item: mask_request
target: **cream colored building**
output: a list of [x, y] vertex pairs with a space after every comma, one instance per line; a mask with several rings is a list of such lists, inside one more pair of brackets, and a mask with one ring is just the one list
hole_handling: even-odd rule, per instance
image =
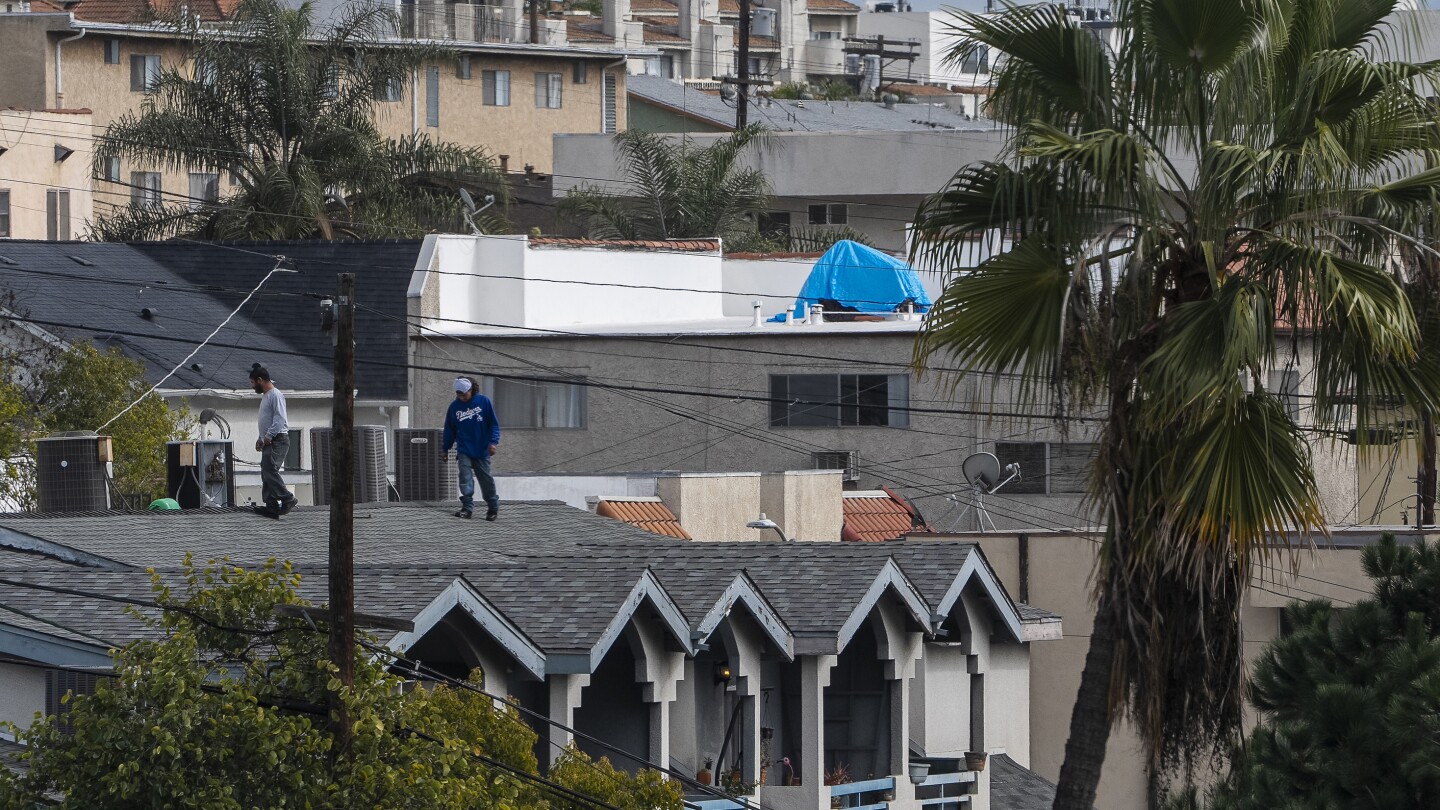
[[90, 172], [92, 117], [88, 109], [60, 110], [11, 109], [0, 109], [0, 239], [67, 240], [82, 234], [92, 207]]
[[[1064, 616], [1064, 638], [1032, 647], [1030, 677], [1030, 767], [1047, 779], [1058, 779], [1073, 707], [1090, 641], [1094, 613], [1089, 578], [1102, 535], [1098, 532], [1011, 532], [952, 535], [909, 535], [908, 542], [964, 539], [977, 541], [1010, 595], [1019, 601]], [[1364, 576], [1360, 561], [1364, 548], [1377, 542], [1383, 532], [1394, 532], [1404, 543], [1420, 535], [1404, 527], [1367, 526], [1333, 529], [1330, 542], [1313, 551], [1298, 549], [1293, 573], [1283, 550], [1277, 569], [1263, 573], [1247, 592], [1242, 610], [1245, 657], [1252, 664], [1265, 645], [1282, 634], [1282, 609], [1292, 601], [1325, 598], [1342, 608], [1368, 596], [1373, 584]], [[1123, 722], [1112, 732], [1095, 806], [1109, 810], [1145, 810], [1147, 782], [1138, 736]]]
[[[553, 136], [558, 133], [612, 133], [626, 127], [625, 66], [627, 56], [648, 54], [606, 47], [448, 41], [459, 57], [413, 70], [409, 81], [376, 104], [377, 119], [384, 133], [396, 139], [414, 134], [485, 149], [511, 171], [529, 168], [542, 175], [551, 172]], [[172, 33], [154, 26], [84, 20], [67, 13], [0, 14], [0, 106], [89, 108], [88, 134], [77, 147], [75, 169], [88, 175], [94, 138], [121, 115], [140, 110], [148, 75], [185, 61], [185, 46]], [[95, 205], [106, 206], [158, 198], [167, 201], [223, 195], [225, 180], [212, 173], [187, 173], [115, 160], [104, 163], [94, 185]], [[72, 210], [88, 215], [90, 207], [72, 198]], [[87, 183], [66, 182], [73, 190]]]

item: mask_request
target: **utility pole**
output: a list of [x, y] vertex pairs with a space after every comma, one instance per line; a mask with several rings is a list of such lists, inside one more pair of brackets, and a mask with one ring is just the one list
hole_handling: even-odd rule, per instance
[[[530, 44], [539, 44], [540, 40], [539, 27], [539, 8], [542, 0], [530, 0], [529, 11]], [[545, 3], [549, 0], [543, 0]]]
[[[331, 475], [328, 582], [330, 615], [329, 654], [338, 670], [337, 676], [342, 690], [352, 689], [355, 676], [354, 551], [354, 485], [355, 465], [354, 430], [355, 351], [354, 347], [355, 273], [343, 273], [338, 276], [339, 288], [335, 309], [335, 337]], [[351, 742], [351, 719], [339, 692], [335, 689], [329, 696], [331, 731], [336, 741], [335, 758], [348, 756]]]
[[740, 30], [737, 60], [738, 92], [736, 98], [736, 130], [742, 129], [748, 124], [748, 96], [750, 81], [749, 60], [751, 20], [751, 0], [739, 0]]

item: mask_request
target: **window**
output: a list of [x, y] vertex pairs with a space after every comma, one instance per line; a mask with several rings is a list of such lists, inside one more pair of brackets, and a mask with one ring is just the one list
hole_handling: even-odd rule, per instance
[[440, 124], [440, 80], [438, 68], [432, 67], [426, 71], [426, 126], [434, 128], [438, 128]]
[[10, 202], [10, 190], [0, 190], [0, 237], [11, 237], [10, 211], [11, 209]]
[[157, 172], [131, 172], [131, 204], [137, 207], [150, 208], [159, 208], [162, 204], [162, 195], [161, 174]]
[[908, 426], [909, 379], [907, 375], [835, 374], [770, 375], [771, 427]]
[[535, 103], [537, 108], [559, 109], [562, 105], [561, 95], [563, 87], [563, 75], [558, 73], [535, 73]]
[[107, 64], [120, 64], [120, 40], [115, 38], [105, 39], [103, 44], [104, 54], [104, 62]]
[[341, 66], [332, 63], [324, 68], [324, 74], [321, 80], [320, 94], [322, 98], [329, 100], [338, 99], [341, 74]]
[[486, 70], [482, 72], [483, 94], [483, 104], [491, 106], [510, 106], [510, 70]]
[[54, 718], [62, 733], [69, 734], [73, 733], [73, 728], [67, 716], [70, 712], [74, 702], [64, 700], [66, 695], [81, 696], [93, 694], [101, 677], [98, 675], [68, 670], [45, 670], [46, 689], [45, 702], [45, 714]]
[[586, 84], [588, 81], [588, 63], [581, 61], [576, 61], [572, 67], [572, 82], [575, 84]]
[[304, 429], [289, 429], [288, 434], [289, 440], [286, 457], [283, 464], [283, 470], [303, 470], [303, 458], [301, 450]]
[[848, 223], [848, 204], [838, 203], [818, 204], [808, 206], [808, 220], [810, 225], [843, 225]]
[[47, 241], [67, 241], [71, 238], [70, 223], [70, 192], [66, 190], [58, 190], [50, 189], [46, 193]]
[[470, 80], [472, 77], [471, 60], [471, 56], [467, 54], [463, 54], [458, 57], [457, 72], [457, 78], [464, 80]]
[[194, 77], [196, 81], [206, 85], [211, 85], [215, 84], [218, 70], [216, 63], [211, 59], [204, 57], [196, 57], [194, 65]]
[[773, 211], [760, 214], [757, 223], [757, 229], [761, 236], [773, 239], [788, 239], [791, 231], [791, 212], [777, 212]]
[[811, 31], [811, 40], [833, 40], [841, 38], [841, 33], [838, 31]]
[[1297, 422], [1300, 417], [1299, 388], [1300, 376], [1298, 369], [1291, 369], [1273, 370], [1269, 373], [1269, 391], [1280, 399], [1291, 422]]
[[959, 68], [962, 73], [989, 73], [989, 54], [987, 46], [971, 45], [964, 50], [960, 57]]
[[763, 72], [761, 59], [757, 57], [751, 57], [749, 60], [749, 75], [752, 77], [760, 76]]
[[613, 73], [605, 72], [602, 78], [602, 134], [613, 134], [618, 131], [617, 114], [617, 79]]
[[121, 163], [120, 158], [112, 156], [105, 159], [103, 179], [110, 182], [120, 182], [121, 178]]
[[1020, 465], [1020, 478], [1006, 485], [1003, 491], [1013, 494], [1072, 494], [1085, 492], [1091, 466], [1096, 454], [1096, 445], [1088, 443], [996, 442], [995, 453], [1002, 466], [1015, 463]]
[[584, 428], [586, 423], [586, 406], [585, 387], [559, 381], [529, 381], [507, 380], [487, 377], [481, 387], [492, 400], [499, 420], [504, 428]]
[[403, 87], [401, 77], [393, 77], [378, 84], [375, 90], [374, 95], [375, 100], [385, 102], [397, 102], [403, 99]]
[[132, 92], [147, 92], [153, 90], [160, 77], [161, 64], [159, 55], [142, 55], [138, 54], [131, 56], [130, 62], [131, 70], [130, 88]]
[[674, 77], [674, 60], [673, 56], [665, 55], [652, 57], [646, 59], [644, 75], [652, 76], [669, 79]]
[[207, 204], [214, 204], [218, 202], [218, 185], [219, 177], [217, 173], [193, 172], [189, 174], [189, 206], [191, 210], [196, 210]]

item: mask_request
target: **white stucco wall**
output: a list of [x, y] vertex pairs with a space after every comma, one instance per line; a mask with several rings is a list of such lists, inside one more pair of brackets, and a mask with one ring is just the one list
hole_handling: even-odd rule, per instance
[[[990, 78], [989, 73], [961, 72], [958, 64], [949, 64], [948, 55], [963, 39], [951, 29], [960, 23], [960, 19], [948, 11], [885, 12], [863, 12], [858, 15], [857, 28], [859, 35], [867, 37], [884, 36], [888, 40], [915, 41], [921, 43], [916, 50], [918, 57], [910, 68], [909, 76], [927, 84], [978, 86], [986, 84]], [[898, 64], [890, 69], [904, 75], [905, 66]]]
[[1028, 646], [1021, 644], [993, 644], [991, 650], [989, 670], [986, 674], [985, 685], [986, 747], [989, 751], [1004, 751], [1023, 766], [1030, 766], [1030, 726], [1029, 707], [1030, 675]]
[[502, 500], [521, 501], [546, 500], [558, 500], [578, 509], [588, 509], [587, 497], [624, 496], [649, 497], [656, 496], [655, 475], [584, 475], [502, 474], [495, 476], [497, 491]]
[[916, 678], [912, 681], [911, 734], [929, 757], [960, 757], [969, 748], [971, 719], [970, 710], [970, 678], [967, 653], [956, 643], [931, 643], [924, 646], [924, 657], [917, 665]]
[[[720, 254], [716, 251], [616, 250], [530, 243], [526, 236], [436, 236], [426, 245], [430, 256], [421, 286], [437, 285], [437, 312], [427, 312], [430, 327], [442, 332], [461, 333], [492, 326], [539, 328], [566, 328], [580, 325], [644, 323], [665, 320], [687, 321], [717, 319], [724, 315], [716, 292], [721, 284]], [[412, 286], [412, 297], [420, 292]]]
[[13, 723], [25, 729], [33, 722], [35, 713], [44, 711], [46, 691], [44, 670], [38, 668], [0, 663], [0, 722]]

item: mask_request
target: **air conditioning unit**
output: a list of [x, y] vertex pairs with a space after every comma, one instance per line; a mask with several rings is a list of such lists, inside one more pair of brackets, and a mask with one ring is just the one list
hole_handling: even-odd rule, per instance
[[756, 8], [752, 11], [751, 20], [751, 33], [757, 36], [776, 37], [777, 10], [768, 8]]
[[109, 484], [113, 454], [111, 437], [97, 435], [91, 431], [71, 431], [57, 434], [37, 441], [36, 462], [37, 472], [38, 510], [44, 512], [99, 511], [110, 509]]
[[879, 88], [881, 73], [881, 63], [879, 55], [863, 55], [863, 63], [861, 83], [862, 90], [873, 91]]
[[858, 481], [860, 477], [858, 455], [858, 451], [825, 451], [812, 453], [812, 468], [819, 470], [844, 470], [843, 481], [852, 482]]
[[455, 463], [442, 461], [443, 429], [397, 429], [395, 433], [396, 455], [396, 487], [401, 501], [440, 501], [455, 498], [458, 492], [457, 469]]
[[232, 506], [236, 504], [233, 446], [232, 441], [212, 440], [167, 442], [167, 481], [166, 494], [176, 499], [182, 509]]
[[[355, 473], [354, 496], [357, 503], [370, 503], [388, 501], [389, 490], [384, 426], [358, 424], [355, 428]], [[329, 505], [331, 493], [333, 445], [333, 430], [329, 428], [311, 428], [311, 450], [313, 477], [313, 500], [316, 505]]]

